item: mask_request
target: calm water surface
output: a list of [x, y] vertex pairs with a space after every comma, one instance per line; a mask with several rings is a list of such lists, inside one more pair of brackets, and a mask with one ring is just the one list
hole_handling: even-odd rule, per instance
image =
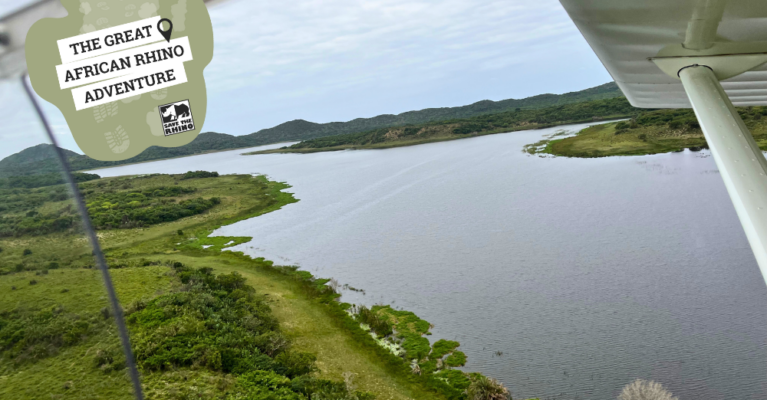
[[637, 378], [658, 380], [682, 400], [767, 399], [767, 290], [712, 158], [706, 152], [595, 159], [542, 158], [521, 153], [521, 147], [561, 128], [496, 135], [389, 150], [249, 156], [239, 156], [241, 150], [100, 170], [104, 176], [144, 173], [177, 173], [201, 169], [224, 173], [261, 173], [290, 184], [299, 202], [269, 214], [221, 228], [216, 235], [253, 236], [255, 240], [234, 249], [282, 263], [297, 264], [321, 277], [334, 277], [367, 293], [344, 292], [345, 301], [368, 304], [385, 303], [413, 311], [435, 325], [433, 338], [458, 339], [469, 360], [466, 369], [484, 372], [508, 384], [515, 398], [614, 399], [622, 386]]

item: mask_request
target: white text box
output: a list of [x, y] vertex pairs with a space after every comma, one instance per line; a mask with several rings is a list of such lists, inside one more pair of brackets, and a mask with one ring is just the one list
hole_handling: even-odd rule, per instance
[[132, 74], [72, 89], [75, 107], [78, 111], [160, 89], [182, 84], [188, 82], [184, 67], [183, 62], [166, 63], [154, 69], [138, 74]]
[[[96, 57], [56, 66], [57, 73], [61, 89], [65, 89], [84, 85], [125, 75], [138, 74], [156, 69], [156, 67], [169, 63], [189, 61], [193, 59], [188, 37], [182, 37], [169, 42], [164, 41], [144, 46], [129, 49]], [[154, 61], [147, 63], [154, 57]]]
[[68, 63], [105, 54], [159, 41], [165, 39], [157, 29], [157, 25], [162, 17], [156, 16], [133, 22], [63, 39], [57, 41], [62, 64]]

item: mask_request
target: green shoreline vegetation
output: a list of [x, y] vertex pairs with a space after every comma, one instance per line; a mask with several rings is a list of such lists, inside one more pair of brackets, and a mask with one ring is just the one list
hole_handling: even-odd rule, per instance
[[[658, 110], [641, 113], [629, 120], [592, 126], [579, 132], [574, 136], [565, 138], [549, 137], [536, 143], [525, 146], [524, 151], [530, 154], [547, 154], [560, 156], [586, 158], [616, 156], [644, 155], [682, 151], [687, 148], [695, 152], [708, 147], [693, 110]], [[738, 112], [751, 132], [760, 148], [767, 151], [767, 107], [738, 108]]]
[[[209, 237], [216, 228], [267, 213], [297, 201], [283, 183], [270, 181], [262, 176], [217, 174], [200, 171], [174, 175], [159, 174], [105, 178], [87, 176], [79, 183], [106, 255], [118, 295], [124, 307], [132, 342], [148, 399], [273, 399], [278, 400], [325, 399], [356, 400], [383, 399], [510, 399], [507, 389], [493, 379], [456, 369], [467, 362], [456, 341], [439, 340], [432, 344], [426, 338], [432, 325], [409, 312], [380, 305], [369, 308], [338, 302], [339, 284], [334, 279], [320, 279], [294, 266], [277, 266], [261, 257], [255, 259], [227, 248], [250, 241], [251, 237]], [[30, 177], [0, 187], [0, 298], [0, 399], [128, 399], [132, 396], [119, 343], [99, 274], [63, 184], [44, 186], [55, 179]]]
[[433, 122], [422, 124], [380, 129], [365, 132], [325, 137], [305, 141], [289, 146], [276, 149], [245, 153], [249, 155], [279, 153], [307, 153], [353, 149], [381, 149], [421, 144], [523, 130], [538, 129], [561, 125], [625, 118], [635, 115], [637, 110], [631, 106], [626, 99], [621, 97], [546, 107], [539, 109], [517, 109], [510, 111], [461, 119]]

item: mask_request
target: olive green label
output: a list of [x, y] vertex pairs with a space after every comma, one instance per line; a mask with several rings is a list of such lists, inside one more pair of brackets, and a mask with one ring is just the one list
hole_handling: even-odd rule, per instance
[[189, 143], [199, 134], [205, 119], [207, 100], [203, 71], [213, 57], [213, 36], [210, 18], [203, 0], [110, 0], [102, 1], [80, 0], [60, 0], [70, 15], [64, 18], [40, 20], [31, 27], [26, 40], [26, 56], [30, 80], [38, 95], [58, 107], [64, 116], [78, 145], [86, 155], [98, 160], [115, 161], [134, 157], [150, 146], [175, 147]]

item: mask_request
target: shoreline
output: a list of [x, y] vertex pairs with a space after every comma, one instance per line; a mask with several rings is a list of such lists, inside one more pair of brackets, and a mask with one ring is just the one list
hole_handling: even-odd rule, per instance
[[259, 151], [244, 153], [242, 155], [285, 154], [306, 154], [324, 152], [352, 150], [381, 150], [393, 148], [413, 146], [432, 143], [465, 139], [497, 134], [511, 133], [525, 131], [545, 129], [559, 126], [574, 125], [589, 123], [602, 124], [626, 119], [629, 116], [613, 116], [598, 120], [588, 119], [573, 121], [568, 121], [560, 123], [544, 124], [538, 124], [534, 126], [526, 125], [513, 128], [503, 128], [465, 135], [451, 134], [453, 135], [413, 140], [391, 141], [369, 145], [346, 145], [329, 147], [309, 148], [300, 148], [294, 149], [286, 148], [282, 148]]
[[[96, 187], [100, 184], [138, 188], [177, 183], [198, 189], [196, 196], [222, 196], [221, 205], [205, 213], [160, 224], [128, 229], [110, 229], [98, 232], [111, 269], [117, 277], [142, 271], [139, 267], [147, 261], [164, 265], [180, 262], [192, 268], [210, 268], [217, 273], [237, 272], [243, 275], [256, 290], [271, 299], [270, 305], [286, 333], [295, 339], [298, 349], [317, 354], [320, 378], [343, 381], [343, 374], [350, 370], [358, 375], [360, 389], [377, 393], [380, 398], [405, 399], [459, 399], [472, 378], [481, 375], [448, 368], [465, 365], [465, 355], [458, 350], [459, 343], [429, 342], [427, 337], [431, 325], [412, 313], [387, 307], [368, 309], [365, 321], [387, 320], [383, 325], [363, 324], [363, 308], [339, 301], [339, 289], [335, 280], [319, 278], [295, 266], [280, 266], [262, 258], [254, 258], [227, 248], [251, 241], [253, 237], [210, 236], [217, 228], [278, 210], [299, 200], [286, 190], [291, 186], [285, 183], [270, 181], [265, 176], [237, 175], [179, 180], [179, 176], [158, 175], [145, 177], [127, 176], [104, 178], [88, 183]], [[70, 232], [39, 236], [29, 236], [0, 240], [5, 251], [0, 254], [1, 260], [25, 247], [32, 248], [32, 257], [46, 257], [55, 253], [63, 267], [51, 274], [57, 276], [73, 276], [94, 269], [85, 269], [92, 261], [86, 247], [71, 254], [62, 254], [57, 247], [71, 248], [71, 241], [79, 238]], [[12, 370], [6, 382], [9, 388], [18, 386], [29, 373], [23, 370]], [[34, 271], [9, 272], [0, 279], [0, 285], [8, 284]], [[48, 360], [68, 363], [79, 362], [65, 351], [62, 357]], [[19, 301], [29, 302], [27, 291], [17, 292]], [[122, 292], [125, 283], [116, 278], [115, 287]], [[438, 350], [442, 361], [428, 357]], [[41, 373], [48, 373], [43, 365], [36, 368]], [[150, 374], [152, 379], [161, 381], [164, 377]], [[30, 268], [46, 268], [35, 262]], [[413, 364], [411, 357], [420, 361]]]
[[73, 171], [74, 172], [88, 172], [134, 165], [149, 163], [159, 161], [178, 159], [197, 156], [216, 153], [239, 150], [248, 149], [265, 146], [281, 144], [286, 143], [294, 143], [296, 142], [287, 141], [285, 142], [281, 142], [265, 144], [260, 146], [246, 147], [228, 149], [214, 150], [210, 150], [198, 153], [173, 157], [164, 158], [160, 158], [152, 160], [139, 161], [128, 163], [108, 166], [100, 167], [92, 169], [85, 169]]
[[[707, 141], [700, 130], [685, 128], [674, 130], [664, 126], [641, 126], [630, 129], [615, 129], [620, 122], [612, 122], [607, 124], [595, 125], [584, 129], [574, 135], [564, 138], [559, 138], [552, 136], [524, 146], [523, 151], [531, 155], [545, 154], [559, 157], [578, 158], [596, 158], [618, 156], [640, 156], [684, 151], [686, 149], [693, 151], [708, 149]], [[760, 148], [763, 152], [767, 151], [767, 126], [761, 124], [752, 127], [752, 133]]]

